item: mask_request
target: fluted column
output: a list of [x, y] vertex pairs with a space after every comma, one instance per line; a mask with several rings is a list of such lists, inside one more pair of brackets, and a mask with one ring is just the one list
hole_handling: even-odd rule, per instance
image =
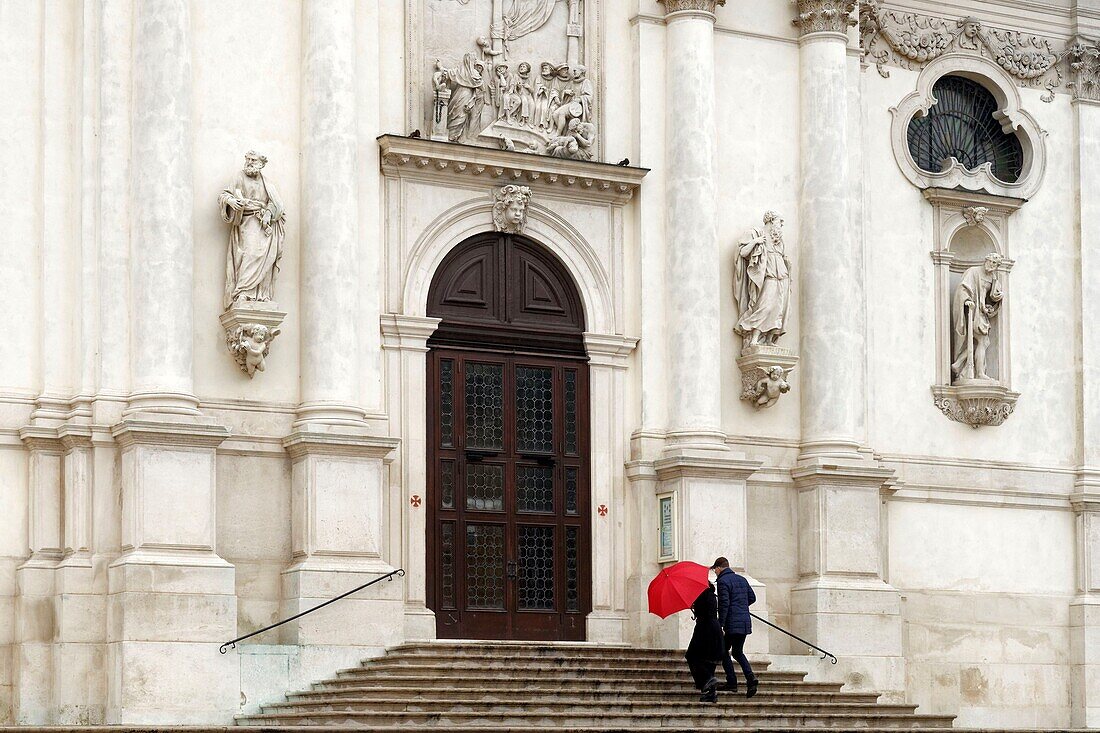
[[363, 411], [355, 406], [359, 403], [358, 329], [368, 327], [347, 315], [358, 311], [358, 186], [356, 123], [357, 91], [355, 73], [355, 5], [353, 0], [314, 0], [303, 4], [302, 164], [301, 332], [301, 399], [299, 421], [328, 424], [362, 423]]
[[[237, 632], [234, 568], [216, 555], [216, 448], [229, 432], [198, 412], [192, 377], [193, 303], [192, 66], [190, 0], [145, 0], [132, 6], [131, 229], [131, 356], [132, 390], [128, 408], [111, 432], [119, 447], [122, 503], [121, 556], [108, 568], [107, 723], [164, 724], [229, 720], [238, 702], [232, 666], [218, 659], [217, 646]], [[110, 37], [124, 44], [126, 12], [113, 12], [104, 19], [111, 24]], [[202, 619], [202, 623], [180, 623], [187, 619]]]
[[865, 349], [862, 242], [852, 224], [848, 99], [849, 91], [848, 31], [856, 4], [855, 0], [798, 0], [795, 24], [800, 30], [801, 187], [800, 194], [800, 316], [802, 448], [799, 464], [792, 472], [798, 496], [799, 565], [800, 581], [791, 591], [792, 618], [797, 631], [840, 656], [849, 676], [860, 675], [892, 699], [904, 699], [905, 680], [900, 594], [883, 580], [882, 491], [893, 471], [863, 459], [857, 451], [863, 439]]
[[666, 208], [667, 283], [669, 370], [669, 438], [688, 442], [721, 440], [720, 359], [720, 270], [715, 189], [716, 112], [713, 29], [716, 8], [726, 0], [663, 0], [666, 12]]

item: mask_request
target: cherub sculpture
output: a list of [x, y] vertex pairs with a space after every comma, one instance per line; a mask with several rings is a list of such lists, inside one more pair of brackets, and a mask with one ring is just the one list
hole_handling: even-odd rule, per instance
[[787, 379], [793, 368], [785, 368], [781, 366], [771, 366], [764, 369], [764, 376], [757, 380], [755, 384], [747, 393], [742, 395], [742, 399], [752, 399], [757, 408], [771, 407], [777, 402], [781, 395], [790, 391], [791, 387]]
[[245, 371], [251, 379], [257, 371], [264, 371], [265, 365], [265, 358], [269, 351], [271, 343], [276, 336], [280, 333], [280, 329], [272, 328], [259, 324], [243, 324], [227, 334], [227, 345], [242, 371]]

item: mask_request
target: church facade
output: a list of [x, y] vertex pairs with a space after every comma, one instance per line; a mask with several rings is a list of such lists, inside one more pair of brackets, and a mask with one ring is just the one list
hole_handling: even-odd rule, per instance
[[[648, 614], [646, 585], [669, 562], [724, 557], [754, 585], [757, 614], [836, 654], [839, 664], [823, 663], [786, 635], [756, 623], [748, 653], [979, 727], [1100, 727], [1100, 98], [1100, 1], [872, 0], [317, 0], [227, 4], [207, 0], [0, 3], [3, 161], [7, 233], [0, 280], [0, 724], [227, 723], [235, 716], [409, 639], [561, 640], [677, 648], [690, 636], [690, 619]], [[230, 641], [383, 576], [380, 582], [299, 620], [234, 644]]]

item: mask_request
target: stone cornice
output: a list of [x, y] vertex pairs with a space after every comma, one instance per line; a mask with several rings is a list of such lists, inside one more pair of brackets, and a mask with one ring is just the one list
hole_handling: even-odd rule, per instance
[[458, 179], [467, 184], [480, 182], [493, 187], [515, 182], [552, 193], [582, 196], [589, 200], [613, 203], [624, 203], [629, 200], [648, 172], [645, 168], [564, 159], [532, 154], [393, 135], [383, 135], [378, 138], [381, 151], [381, 167], [384, 175], [392, 177], [414, 177], [453, 183]]
[[383, 348], [405, 350], [427, 351], [426, 342], [436, 330], [442, 319], [424, 316], [412, 316], [400, 314], [387, 313], [380, 316], [380, 327], [383, 337]]
[[171, 447], [216, 448], [230, 435], [228, 427], [206, 422], [189, 422], [181, 420], [159, 420], [132, 418], [126, 418], [111, 428], [111, 432], [116, 442], [124, 448], [134, 445], [158, 445]]
[[684, 450], [657, 460], [652, 464], [656, 477], [659, 481], [664, 481], [682, 478], [715, 478], [733, 481], [745, 480], [762, 466], [762, 461], [747, 459], [731, 451]]
[[792, 468], [791, 477], [798, 489], [814, 488], [825, 485], [857, 489], [879, 490], [886, 486], [893, 490], [892, 480], [895, 474], [893, 469], [880, 466], [870, 463], [864, 464], [830, 463], [826, 461], [817, 461]]
[[593, 363], [606, 365], [618, 368], [625, 368], [627, 358], [634, 350], [639, 342], [638, 338], [615, 335], [609, 335], [585, 332], [584, 341], [587, 353]]
[[848, 28], [856, 25], [858, 21], [852, 16], [857, 6], [857, 0], [797, 0], [797, 16], [792, 22], [799, 29], [801, 37], [814, 33], [846, 33]]
[[317, 455], [381, 459], [386, 462], [392, 461], [392, 454], [400, 444], [399, 439], [382, 436], [302, 430], [291, 432], [283, 441], [283, 447], [293, 460], [312, 455]]

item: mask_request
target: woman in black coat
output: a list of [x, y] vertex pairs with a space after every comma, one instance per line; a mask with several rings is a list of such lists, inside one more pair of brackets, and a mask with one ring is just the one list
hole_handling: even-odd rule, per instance
[[723, 633], [718, 617], [718, 606], [713, 584], [708, 584], [708, 588], [701, 593], [691, 606], [695, 623], [693, 634], [685, 655], [696, 686], [702, 693], [700, 702], [716, 702], [718, 682], [714, 675], [716, 665], [720, 663], [725, 651]]

